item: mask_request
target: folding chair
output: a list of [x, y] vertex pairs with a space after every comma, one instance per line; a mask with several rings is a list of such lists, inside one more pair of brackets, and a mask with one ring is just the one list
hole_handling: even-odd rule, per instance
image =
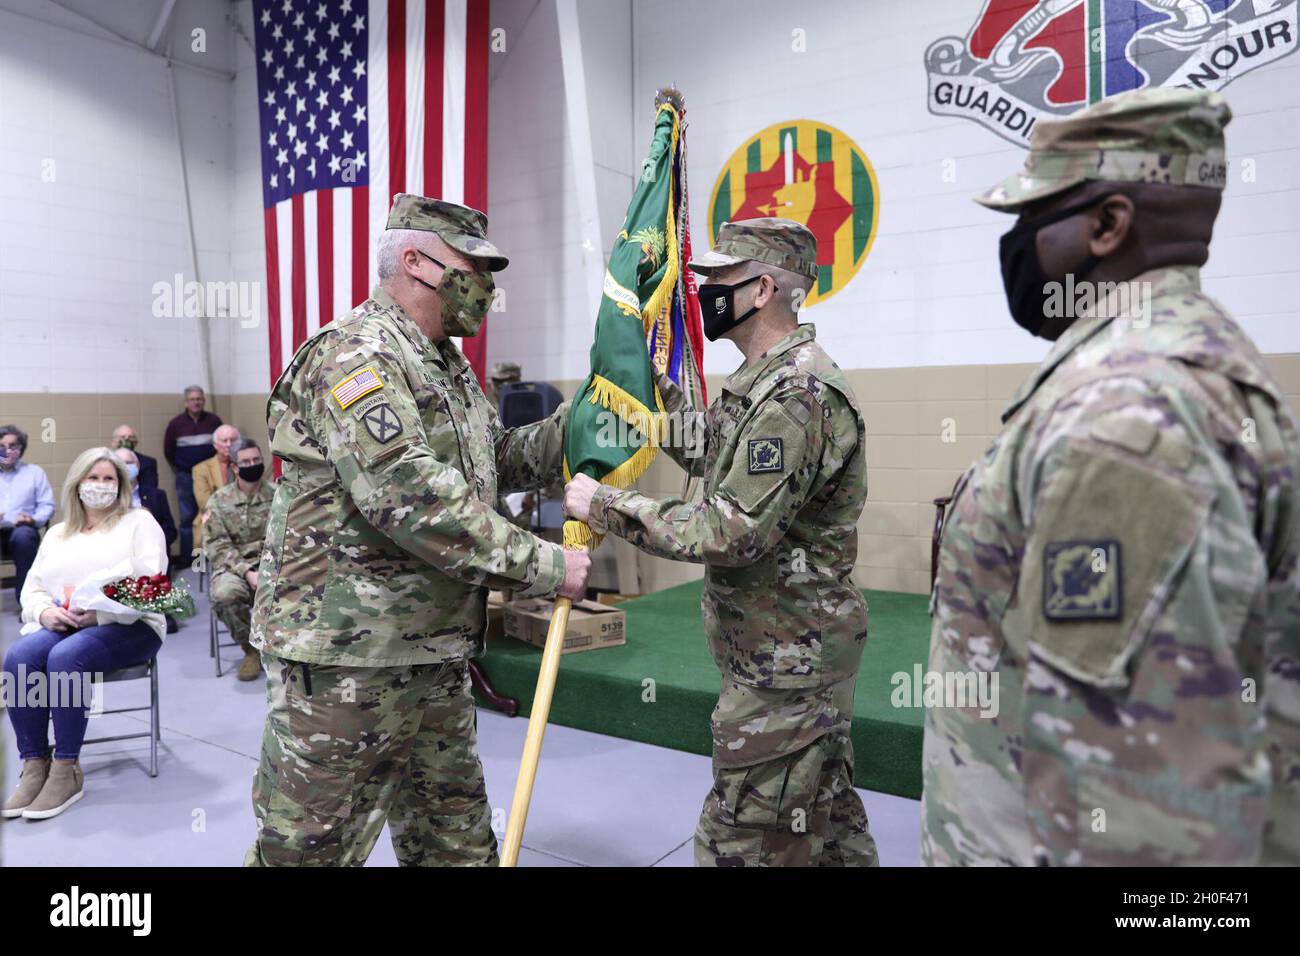
[[156, 778], [158, 774], [158, 746], [160, 736], [159, 682], [156, 655], [148, 661], [106, 673], [100, 676], [100, 682], [107, 683], [148, 678], [150, 682], [150, 702], [148, 706], [127, 707], [101, 711], [102, 714], [124, 713], [145, 710], [151, 711], [151, 726], [149, 731], [83, 740], [83, 745], [142, 738], [146, 737], [150, 738], [150, 764], [149, 775]]
[[223, 676], [222, 662], [220, 656], [220, 649], [242, 646], [236, 642], [221, 644], [219, 639], [222, 634], [230, 634], [229, 630], [221, 621], [210, 607], [209, 616], [210, 648], [210, 656], [215, 660], [215, 669], [217, 678]]

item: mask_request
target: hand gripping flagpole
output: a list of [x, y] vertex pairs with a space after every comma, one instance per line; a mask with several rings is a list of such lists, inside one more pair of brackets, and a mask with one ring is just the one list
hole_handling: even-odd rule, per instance
[[507, 824], [504, 849], [500, 861], [501, 867], [516, 867], [545, 733], [557, 678], [572, 601], [562, 596], [556, 599], [548, 630], [530, 714], [520, 767]]

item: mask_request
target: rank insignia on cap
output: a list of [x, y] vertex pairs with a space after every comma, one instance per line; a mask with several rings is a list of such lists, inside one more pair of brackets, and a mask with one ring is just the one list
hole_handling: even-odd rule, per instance
[[1115, 539], [1049, 541], [1044, 549], [1043, 586], [1043, 615], [1050, 621], [1081, 621], [1120, 620], [1122, 613], [1121, 561], [1121, 543]]
[[361, 419], [371, 436], [382, 444], [386, 443], [395, 438], [403, 432], [403, 426], [397, 415], [387, 402], [375, 406], [365, 413]]
[[756, 474], [783, 471], [783, 446], [781, 438], [762, 438], [748, 440], [748, 474]]
[[343, 379], [331, 389], [331, 393], [342, 409], [346, 409], [362, 397], [384, 387], [383, 382], [371, 367], [366, 367]]

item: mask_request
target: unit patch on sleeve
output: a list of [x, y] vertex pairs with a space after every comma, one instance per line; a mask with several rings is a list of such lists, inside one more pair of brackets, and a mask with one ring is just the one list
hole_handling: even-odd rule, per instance
[[1119, 620], [1122, 615], [1121, 546], [1117, 539], [1051, 541], [1046, 544], [1043, 555], [1043, 616], [1053, 621], [1082, 621]]
[[783, 440], [779, 437], [768, 438], [752, 439], [748, 441], [748, 474], [758, 474], [783, 471]]
[[401, 421], [389, 403], [385, 402], [373, 406], [362, 415], [361, 419], [371, 436], [381, 444], [385, 444], [400, 435], [404, 429]]
[[331, 389], [331, 393], [341, 409], [346, 409], [362, 397], [384, 387], [383, 383], [372, 367], [365, 367], [349, 375]]

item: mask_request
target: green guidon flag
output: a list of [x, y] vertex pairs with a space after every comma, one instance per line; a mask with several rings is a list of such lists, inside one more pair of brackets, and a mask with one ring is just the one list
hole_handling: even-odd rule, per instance
[[[609, 257], [590, 355], [590, 372], [571, 404], [564, 442], [564, 480], [581, 473], [619, 488], [630, 486], [652, 462], [663, 427], [663, 406], [655, 382], [655, 366], [680, 381], [699, 380], [699, 355], [693, 355], [683, 316], [698, 319], [693, 290], [683, 284], [682, 229], [688, 227], [684, 197], [684, 159], [680, 97], [673, 92], [659, 97], [652, 140], [624, 220]], [[564, 545], [570, 548], [591, 547], [594, 536], [585, 523], [569, 520], [564, 525]]]

